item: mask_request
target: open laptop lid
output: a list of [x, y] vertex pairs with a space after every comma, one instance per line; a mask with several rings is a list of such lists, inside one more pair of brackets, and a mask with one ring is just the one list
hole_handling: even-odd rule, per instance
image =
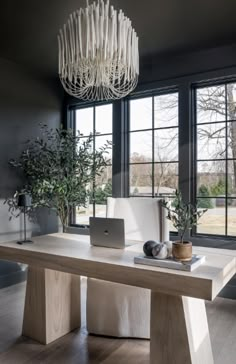
[[104, 247], [115, 248], [121, 249], [125, 247], [125, 236], [124, 219], [112, 218], [89, 217], [90, 229], [90, 241], [91, 245]]

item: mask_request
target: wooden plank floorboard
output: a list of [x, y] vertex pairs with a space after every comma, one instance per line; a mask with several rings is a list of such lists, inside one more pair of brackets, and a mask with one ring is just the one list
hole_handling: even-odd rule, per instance
[[[82, 287], [82, 328], [73, 332], [47, 346], [41, 345], [31, 340], [21, 337], [25, 288], [25, 284], [23, 283], [0, 290], [0, 363], [3, 364], [116, 364], [149, 364], [149, 341], [145, 340], [118, 339], [87, 335], [85, 324], [85, 301], [86, 287], [84, 281]], [[206, 303], [209, 326], [212, 342], [215, 364], [232, 364], [236, 363], [236, 347], [235, 343], [236, 333], [236, 301], [221, 298], [217, 298], [214, 302]]]

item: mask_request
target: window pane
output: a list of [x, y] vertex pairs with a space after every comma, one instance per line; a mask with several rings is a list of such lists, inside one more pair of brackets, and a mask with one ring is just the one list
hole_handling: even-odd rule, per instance
[[163, 163], [159, 164], [155, 164], [154, 171], [154, 194], [155, 196], [164, 195], [169, 195], [169, 196], [174, 194], [176, 189], [178, 189], [178, 163]]
[[89, 217], [92, 216], [93, 216], [93, 205], [89, 203], [87, 207], [84, 207], [76, 208], [76, 212], [75, 223], [79, 225], [89, 225]]
[[95, 212], [96, 216], [100, 217], [104, 217], [106, 216], [106, 212], [107, 198], [111, 196], [112, 196], [112, 168], [113, 167], [109, 166], [102, 171], [100, 176], [96, 176], [96, 187], [94, 193], [94, 197], [96, 205], [95, 208]]
[[[82, 147], [83, 143], [85, 143], [88, 139], [88, 137], [82, 137], [84, 138], [80, 138], [79, 141], [78, 147], [79, 149], [81, 145]], [[93, 137], [90, 145], [91, 147], [91, 151], [93, 152], [94, 143], [94, 139]]]
[[[202, 219], [204, 223], [197, 228], [198, 232], [222, 235], [236, 235], [234, 231], [235, 227], [234, 213], [236, 197], [236, 83], [228, 83], [217, 86], [207, 87], [197, 90], [197, 119], [198, 123], [206, 123], [197, 126], [197, 158], [203, 162], [197, 162], [197, 195], [200, 207], [209, 209], [207, 213]], [[228, 206], [228, 225], [225, 230], [226, 218], [226, 202]]]
[[231, 83], [227, 85], [227, 103], [228, 107], [227, 114], [227, 119], [230, 120], [236, 120], [236, 83]]
[[226, 169], [226, 165], [225, 161], [206, 161], [202, 162], [197, 162], [197, 195], [199, 196], [208, 197], [213, 196], [215, 197], [220, 196], [224, 196], [226, 191], [226, 181], [225, 177]]
[[225, 233], [225, 199], [223, 198], [203, 198], [203, 197], [198, 199], [198, 204], [199, 208], [208, 208], [207, 212], [203, 215], [199, 221], [199, 225], [197, 227], [197, 232], [200, 233], [210, 234], [217, 235], [224, 235]]
[[[130, 163], [129, 168], [130, 196], [147, 196], [154, 197], [160, 194], [171, 196], [177, 187], [178, 189], [178, 122], [178, 93], [170, 93], [168, 94], [134, 100], [130, 101], [130, 133], [129, 152]], [[152, 129], [145, 131], [142, 129]]]
[[138, 164], [136, 165], [130, 165], [130, 195], [135, 196], [152, 196], [152, 165], [150, 164]]
[[106, 148], [106, 154], [104, 154], [106, 160], [109, 160], [108, 164], [112, 163], [112, 135], [108, 135], [106, 136], [96, 136], [95, 139], [95, 146], [96, 150], [99, 150], [99, 148], [103, 147], [108, 144], [109, 141], [111, 144], [110, 146]]
[[169, 129], [164, 129], [156, 130], [155, 133], [155, 161], [158, 162], [174, 161], [178, 161], [178, 128], [171, 128]]
[[108, 134], [112, 133], [112, 119], [113, 109], [112, 104], [109, 104], [105, 105], [97, 106], [95, 109], [95, 125], [96, 133], [104, 134]]
[[151, 129], [152, 127], [152, 98], [150, 97], [148, 98], [144, 98], [130, 101], [130, 131], [134, 130]]
[[174, 93], [170, 94], [156, 96], [154, 99], [155, 121], [155, 128], [167, 127], [172, 126], [178, 126], [178, 93]]
[[232, 161], [228, 161], [228, 193], [230, 197], [236, 197], [236, 160], [230, 160]]
[[[178, 233], [178, 231], [173, 225], [172, 221], [168, 220], [169, 231], [172, 232]], [[174, 209], [175, 207], [173, 203], [174, 199], [174, 198], [168, 197], [169, 198], [165, 198], [165, 200], [171, 201], [171, 205]]]
[[81, 135], [87, 136], [91, 133], [93, 133], [93, 109], [92, 107], [90, 108], [84, 108], [76, 110], [76, 130], [79, 130]]
[[96, 176], [96, 185], [97, 187], [106, 188], [106, 192], [110, 191], [112, 183], [112, 166], [108, 166], [104, 168], [103, 168], [99, 176]]
[[229, 199], [228, 202], [228, 235], [236, 236], [236, 199]]
[[[76, 110], [76, 129], [79, 129], [83, 135], [80, 139], [80, 143], [87, 141], [87, 136], [96, 132], [92, 128], [94, 123], [96, 131], [99, 135], [93, 137], [91, 148], [91, 152], [94, 152], [94, 146], [97, 150], [107, 144], [107, 140], [112, 142], [112, 126], [113, 120], [112, 121], [113, 109], [112, 104], [106, 104], [92, 107], [84, 108]], [[96, 176], [96, 187], [93, 191], [93, 185], [92, 183], [87, 207], [83, 207], [75, 209], [75, 223], [79, 225], [89, 225], [89, 217], [94, 215], [94, 210], [97, 216], [105, 216], [107, 197], [112, 195], [112, 143], [111, 144], [111, 148], [106, 148], [107, 154], [105, 154], [107, 161], [110, 165], [102, 172], [100, 176]]]
[[130, 133], [130, 162], [134, 162], [135, 159], [140, 157], [146, 162], [151, 162], [152, 160], [152, 134], [151, 130], [146, 132], [138, 132]]
[[226, 109], [225, 100], [225, 85], [221, 86], [217, 86], [211, 87], [201, 88], [197, 90], [197, 123], [206, 123], [218, 121], [224, 121], [226, 117], [225, 107]]
[[106, 212], [107, 204], [106, 202], [103, 204], [96, 204], [95, 207], [95, 216], [98, 217], [106, 217]]
[[226, 148], [225, 139], [226, 127], [225, 123], [219, 123], [217, 124], [213, 124], [201, 125], [197, 127], [197, 140], [198, 150], [197, 159], [221, 159], [225, 158], [226, 154]]
[[236, 122], [231, 122], [227, 124], [228, 130], [227, 129], [228, 139], [228, 158], [232, 158], [236, 159]]

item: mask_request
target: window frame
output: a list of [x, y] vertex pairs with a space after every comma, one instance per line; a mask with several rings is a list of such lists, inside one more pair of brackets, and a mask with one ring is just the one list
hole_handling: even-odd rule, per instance
[[[159, 196], [155, 196], [154, 189], [155, 169], [155, 165], [163, 163], [167, 163], [178, 164], [178, 179], [179, 177], [179, 137], [178, 140], [178, 161], [162, 162], [156, 162], [154, 154], [155, 154], [155, 145], [154, 141], [155, 137], [155, 131], [165, 129], [177, 129], [179, 134], [179, 112], [178, 115], [178, 126], [155, 128], [155, 97], [171, 94], [178, 93], [178, 106], [179, 104], [179, 91], [177, 87], [175, 86], [167, 88], [158, 89], [148, 92], [142, 93], [128, 97], [128, 111], [127, 136], [128, 142], [127, 149], [128, 153], [127, 160], [127, 169], [128, 173], [127, 188], [127, 193], [126, 197], [145, 198], [154, 198]], [[130, 145], [131, 147], [130, 138], [131, 134], [141, 132], [145, 132], [149, 130], [152, 134], [152, 161], [144, 163], [143, 164], [151, 165], [152, 173], [152, 196], [140, 196], [136, 195], [132, 196], [130, 193], [130, 166], [135, 165], [140, 163], [130, 163]], [[131, 101], [140, 100], [138, 99], [152, 98], [152, 127], [145, 129], [130, 130], [130, 107]], [[179, 178], [178, 180], [178, 189], [179, 187]], [[163, 196], [163, 198], [169, 196], [167, 195]]]
[[[93, 110], [93, 136], [95, 140], [97, 134], [94, 134], [96, 123], [96, 107], [107, 105], [112, 105], [112, 116], [114, 113], [114, 107], [113, 102], [109, 101], [101, 101], [99, 102], [85, 102], [77, 103], [73, 105], [67, 105], [66, 115], [66, 128], [71, 128], [75, 134], [77, 132], [76, 127], [76, 111], [81, 109], [92, 108]], [[68, 231], [72, 232], [84, 234], [89, 234], [89, 225], [85, 224], [76, 224], [76, 212], [75, 207], [69, 217], [69, 226]], [[112, 133], [101, 134], [101, 136], [110, 136], [111, 134], [113, 140], [113, 115], [112, 117]], [[113, 154], [114, 152], [112, 147], [112, 158], [111, 162], [108, 166], [112, 168], [112, 177], [113, 175]], [[93, 203], [93, 216], [95, 216], [95, 210], [96, 208], [95, 203]], [[94, 140], [93, 147], [93, 153], [96, 147], [96, 143]], [[82, 137], [86, 138], [89, 136], [85, 135]], [[112, 146], [114, 142], [112, 141]]]
[[[193, 135], [193, 157], [192, 164], [193, 168], [192, 197], [192, 203], [196, 204], [198, 196], [197, 195], [197, 166], [198, 162], [197, 153], [197, 148], [198, 144], [197, 139], [197, 129], [198, 125], [205, 125], [197, 122], [197, 90], [209, 87], [220, 86], [224, 86], [225, 90], [225, 109], [226, 111], [225, 120], [213, 122], [211, 122], [217, 124], [224, 123], [226, 126], [225, 141], [227, 145], [228, 139], [228, 134], [227, 132], [228, 128], [227, 124], [230, 122], [236, 123], [236, 120], [232, 121], [228, 121], [228, 116], [227, 108], [228, 104], [227, 95], [227, 85], [232, 83], [236, 83], [236, 74], [232, 77], [227, 77], [223, 78], [204, 81], [192, 84], [192, 101], [191, 105], [193, 113], [192, 116], [192, 123], [194, 132]], [[228, 199], [231, 199], [228, 195], [228, 161], [233, 160], [232, 158], [228, 158], [228, 153], [226, 153], [225, 158], [219, 159], [219, 161], [225, 161], [226, 164], [225, 169], [225, 177], [226, 185], [225, 196], [223, 197], [225, 201], [225, 211], [224, 215], [225, 221], [225, 235], [216, 234], [204, 233], [197, 232], [197, 228], [193, 227], [190, 234], [192, 238], [199, 239], [213, 239], [230, 242], [235, 240], [236, 236], [231, 235], [227, 234], [228, 230]], [[226, 151], [228, 149], [228, 145], [226, 148]]]
[[[129, 192], [127, 183], [129, 179], [128, 171], [129, 145], [128, 139], [129, 121], [129, 112], [128, 103], [131, 98], [138, 98], [150, 95], [157, 92], [164, 93], [172, 89], [177, 89], [179, 94], [179, 187], [185, 200], [194, 203], [195, 199], [195, 180], [194, 176], [195, 172], [195, 142], [195, 114], [194, 91], [195, 87], [221, 84], [227, 82], [236, 82], [236, 66], [231, 66], [226, 68], [209, 69], [191, 73], [189, 72], [168, 78], [161, 78], [144, 83], [140, 83], [134, 92], [129, 96], [121, 100], [114, 101], [113, 106], [113, 148], [112, 175], [113, 179], [112, 183], [113, 197], [128, 197]], [[186, 238], [192, 241], [194, 245], [230, 249], [235, 249], [235, 237], [228, 237], [216, 235], [200, 234], [196, 235], [191, 231], [186, 234]], [[92, 105], [89, 103], [85, 103], [66, 95], [64, 106], [64, 112], [66, 115], [66, 120], [65, 127], [72, 125], [70, 111], [73, 108]], [[71, 228], [69, 232], [84, 234], [89, 234], [89, 229], [80, 229], [76, 226]], [[171, 239], [176, 241], [176, 234], [171, 234]]]

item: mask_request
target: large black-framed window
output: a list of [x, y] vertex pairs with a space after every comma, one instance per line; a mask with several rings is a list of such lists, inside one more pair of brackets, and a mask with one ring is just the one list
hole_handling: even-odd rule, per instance
[[129, 157], [128, 161], [129, 173], [129, 197], [145, 197], [172, 196], [178, 187], [179, 163], [179, 112], [178, 93], [175, 89], [164, 93], [155, 93], [149, 96], [130, 99], [129, 104]]
[[108, 163], [107, 167], [102, 171], [100, 176], [97, 176], [94, 186], [90, 186], [91, 190], [90, 198], [86, 207], [81, 207], [75, 210], [72, 216], [72, 225], [85, 227], [89, 225], [89, 216], [106, 217], [106, 203], [107, 197], [112, 195], [112, 155], [113, 125], [113, 103], [100, 103], [98, 104], [94, 104], [84, 105], [73, 108], [70, 112], [73, 113], [73, 126], [76, 133], [80, 133], [81, 137], [81, 141], [91, 135], [93, 139], [92, 145], [93, 151], [94, 151], [105, 145], [109, 141], [111, 144], [111, 148], [107, 150], [106, 156]]
[[198, 202], [199, 208], [207, 208], [208, 210], [193, 233], [197, 235], [218, 236], [231, 237], [236, 236], [236, 83], [232, 82], [221, 82], [217, 84], [209, 84], [194, 88], [195, 118], [195, 157], [194, 164], [195, 180], [194, 189], [195, 201]]
[[[224, 212], [224, 227], [216, 226], [222, 231], [210, 231], [203, 220], [198, 227], [188, 234], [187, 238], [198, 244], [203, 245], [232, 244], [235, 238], [233, 230], [236, 225], [236, 220], [233, 215], [234, 203], [236, 199], [232, 185], [232, 172], [236, 158], [233, 154], [233, 144], [228, 142], [229, 133], [236, 124], [236, 117], [229, 116], [229, 104], [234, 109], [235, 103], [227, 97], [222, 98], [221, 105], [225, 105], [225, 114], [223, 118], [215, 120], [212, 115], [212, 119], [204, 122], [198, 107], [200, 92], [212, 87], [219, 86], [225, 89], [236, 82], [236, 67], [231, 70], [222, 70], [186, 76], [171, 80], [165, 80], [139, 86], [135, 93], [124, 99], [113, 102], [113, 147], [112, 170], [112, 197], [146, 196], [150, 197], [171, 195], [170, 191], [157, 191], [155, 176], [155, 166], [175, 165], [177, 162], [178, 168], [174, 170], [170, 179], [171, 184], [164, 183], [161, 187], [167, 187], [173, 189], [178, 187], [181, 191], [185, 200], [194, 203], [200, 198], [200, 202], [209, 200], [215, 203], [217, 198], [217, 209], [221, 207]], [[162, 96], [178, 94], [178, 125], [170, 125], [166, 119], [164, 124], [156, 126], [155, 117], [155, 99]], [[159, 160], [155, 152], [156, 140], [156, 133], [178, 128], [178, 142], [179, 148], [176, 160], [166, 160], [161, 153]], [[204, 153], [204, 137], [202, 133], [203, 125], [205, 134], [211, 127], [210, 133], [218, 135], [218, 142], [225, 140], [225, 157], [202, 157], [200, 153]], [[131, 139], [146, 134], [151, 142], [146, 143], [146, 160], [130, 160], [131, 153], [140, 152], [142, 148], [137, 147]], [[213, 189], [217, 195], [203, 195], [210, 193], [199, 188], [206, 178], [212, 178], [213, 171], [219, 183]], [[139, 121], [135, 116], [135, 105], [143, 100], [149, 104], [149, 116], [145, 119], [142, 112], [138, 113]], [[142, 190], [135, 179], [135, 168], [139, 168], [137, 175], [140, 171], [140, 166], [147, 183], [148, 190]], [[73, 110], [91, 106], [91, 104], [80, 104], [71, 99], [72, 103], [66, 106], [70, 116]], [[201, 134], [201, 152], [198, 145], [199, 129]], [[221, 130], [213, 129], [213, 126], [224, 124]], [[208, 167], [203, 165], [206, 161], [211, 168], [206, 174]], [[212, 210], [208, 212], [202, 219], [206, 219]], [[93, 213], [96, 213], [96, 206], [93, 206]], [[222, 182], [222, 178], [225, 179], [225, 187]], [[222, 188], [226, 189], [222, 196]], [[162, 101], [161, 106], [167, 106]], [[211, 154], [211, 148], [207, 151]]]

